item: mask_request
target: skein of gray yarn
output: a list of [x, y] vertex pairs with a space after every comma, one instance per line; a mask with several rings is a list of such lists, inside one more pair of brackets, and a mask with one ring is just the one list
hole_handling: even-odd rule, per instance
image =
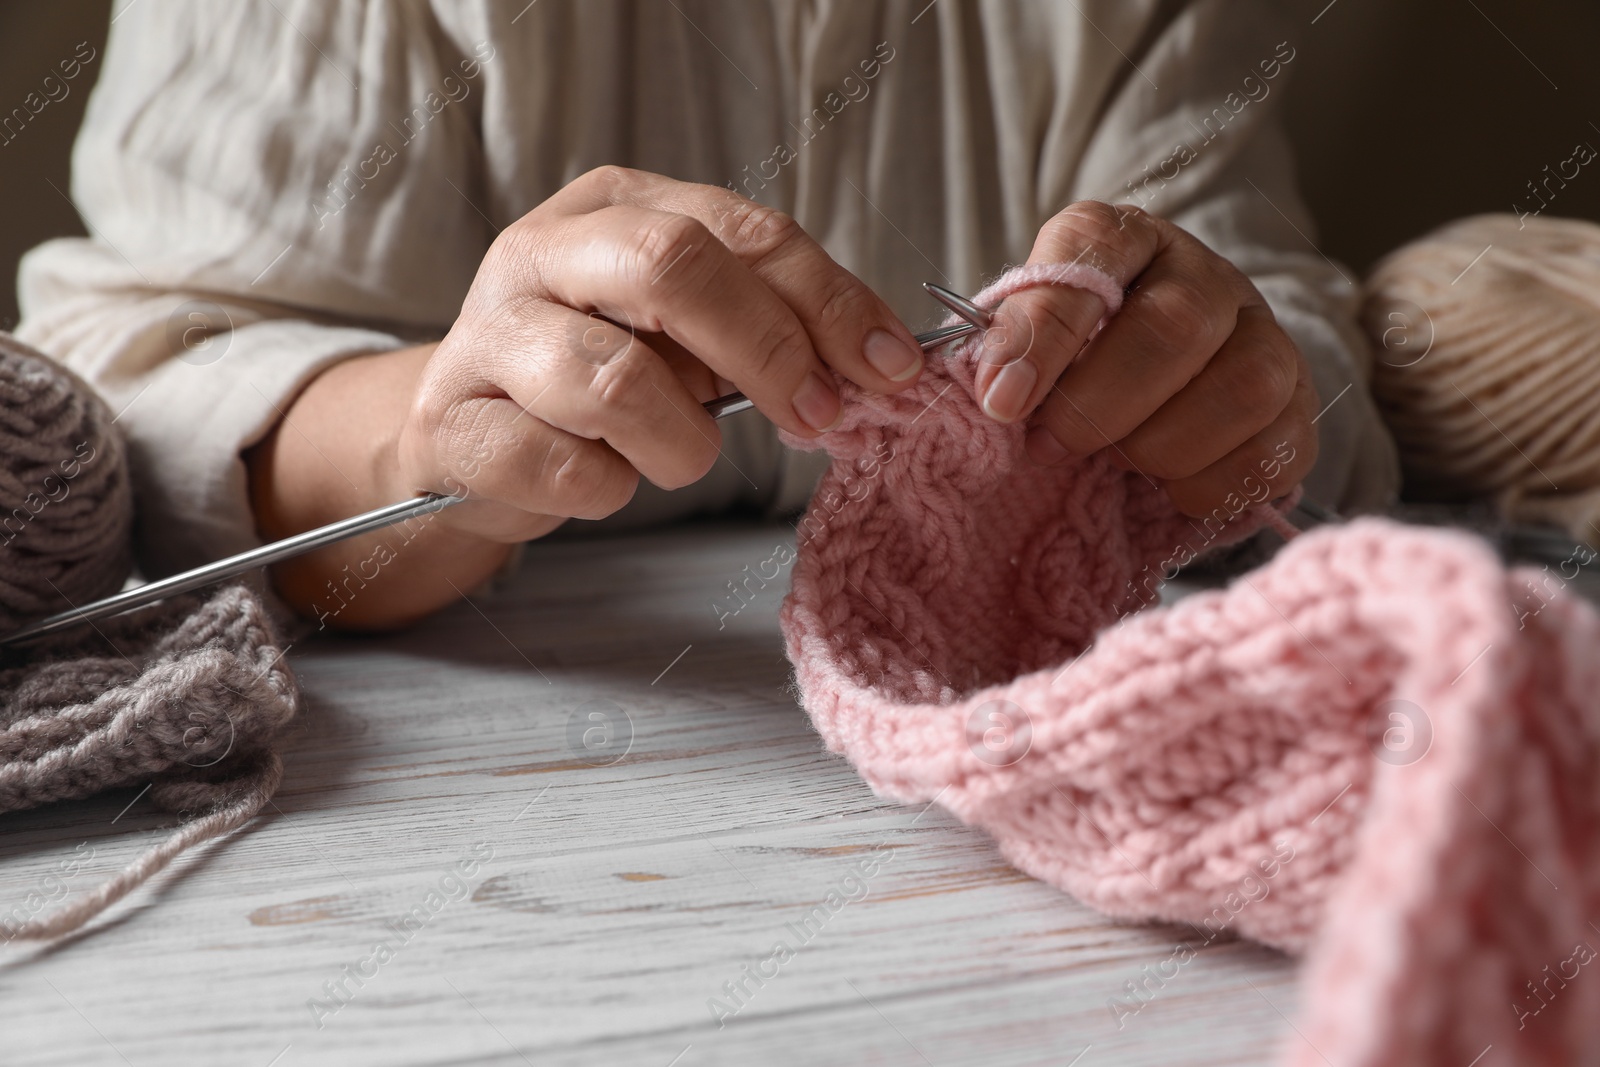
[[[0, 924], [0, 939], [47, 938], [71, 932], [142, 883], [186, 849], [229, 832], [255, 816], [274, 794], [283, 772], [272, 742], [298, 709], [298, 691], [271, 618], [255, 593], [239, 585], [178, 598], [24, 645], [0, 649], [0, 813], [147, 782], [154, 804], [188, 817], [168, 838], [148, 848], [125, 869], [48, 915]], [[0, 332], [0, 630], [7, 630], [120, 589], [131, 569], [133, 497], [124, 445], [109, 411], [84, 382], [43, 355]]]
[[124, 447], [107, 406], [74, 374], [6, 334], [0, 332], [0, 631], [9, 631], [34, 620], [117, 591], [131, 572], [133, 496]]

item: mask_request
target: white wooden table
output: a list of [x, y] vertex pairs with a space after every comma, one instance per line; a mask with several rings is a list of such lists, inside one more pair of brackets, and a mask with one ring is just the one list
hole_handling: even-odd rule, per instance
[[[54, 946], [0, 946], [0, 1064], [86, 1065], [627, 1064], [661, 1067], [707, 1064], [1269, 1064], [1295, 1035], [1295, 968], [1278, 954], [1235, 941], [1208, 945], [1120, 1029], [1107, 1001], [1195, 934], [1186, 928], [1121, 926], [1007, 867], [985, 836], [944, 814], [877, 799], [842, 760], [827, 753], [790, 695], [772, 591], [719, 628], [710, 603], [746, 563], [760, 564], [789, 530], [724, 523], [614, 539], [533, 545], [512, 584], [397, 636], [309, 640], [289, 653], [306, 690], [306, 710], [285, 744], [286, 780], [272, 810], [232, 840], [184, 858], [83, 935]], [[67, 883], [76, 892], [112, 871], [174, 823], [131, 790], [0, 819], [0, 911], [56, 884], [49, 876], [85, 841], [94, 854]], [[794, 951], [780, 966], [771, 952], [780, 938]], [[738, 1011], [717, 1025], [711, 999]]]

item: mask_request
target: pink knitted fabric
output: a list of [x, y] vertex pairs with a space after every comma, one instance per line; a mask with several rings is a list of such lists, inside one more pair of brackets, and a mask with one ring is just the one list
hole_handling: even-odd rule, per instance
[[[1116, 917], [1186, 923], [1207, 938], [1226, 929], [1307, 957], [1299, 1031], [1285, 1051], [1288, 1064], [1467, 1066], [1493, 1045], [1488, 1063], [1592, 1063], [1600, 1053], [1600, 976], [1580, 975], [1600, 944], [1600, 928], [1590, 924], [1600, 893], [1600, 620], [1547, 571], [1507, 570], [1483, 543], [1468, 535], [1368, 519], [1306, 533], [1226, 589], [1139, 611], [1161, 569], [1245, 536], [1276, 515], [1257, 505], [1208, 523], [1181, 517], [1156, 487], [1096, 455], [1041, 470], [1023, 455], [1021, 428], [987, 420], [973, 399], [974, 342], [931, 364], [919, 385], [895, 398], [864, 394], [845, 383], [846, 420], [820, 442], [835, 458], [804, 521], [783, 626], [805, 708], [830, 749], [845, 755], [877, 792], [909, 802], [934, 801], [993, 835], [1009, 862]], [[1114, 315], [1121, 293], [1085, 268], [1029, 268], [1009, 274], [977, 299], [989, 305], [1030, 284], [1071, 284], [1097, 292]]]

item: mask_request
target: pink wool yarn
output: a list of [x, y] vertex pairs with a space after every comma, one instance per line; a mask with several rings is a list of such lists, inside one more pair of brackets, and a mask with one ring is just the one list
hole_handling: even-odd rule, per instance
[[[1593, 608], [1534, 570], [1507, 570], [1482, 541], [1467, 535], [1369, 518], [1296, 536], [1271, 562], [1221, 590], [1146, 609], [1150, 575], [1282, 518], [1259, 504], [1203, 521], [1182, 517], [1155, 486], [1097, 454], [1043, 470], [1025, 458], [1021, 429], [984, 418], [972, 396], [976, 342], [934, 362], [914, 389], [890, 398], [846, 390], [845, 422], [819, 442], [835, 458], [803, 523], [783, 625], [804, 706], [830, 749], [846, 756], [877, 792], [908, 802], [934, 802], [989, 832], [1015, 866], [1114, 916], [1229, 930], [1306, 957], [1302, 1020], [1284, 1055], [1291, 1065], [1467, 1065], [1493, 1046], [1492, 1063], [1569, 1064], [1600, 1058], [1600, 977], [1580, 974], [1600, 946], [1600, 795], [1600, 622]], [[1087, 268], [1024, 268], [979, 295], [985, 305], [1032, 284], [1071, 284], [1097, 292], [1114, 315], [1121, 293]]]

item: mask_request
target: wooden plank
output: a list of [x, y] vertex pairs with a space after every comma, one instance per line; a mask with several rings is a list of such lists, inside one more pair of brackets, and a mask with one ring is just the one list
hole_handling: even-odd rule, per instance
[[[711, 603], [743, 566], [765, 560], [784, 529], [721, 523], [633, 537], [538, 544], [510, 585], [398, 636], [309, 640], [291, 652], [308, 704], [285, 746], [287, 777], [271, 814], [225, 845], [185, 859], [83, 936], [52, 947], [5, 946], [0, 991], [10, 1009], [4, 1062], [36, 1064], [650, 1064], [1241, 1064], [1270, 1062], [1292, 1034], [1294, 968], [1276, 953], [1231, 941], [1202, 945], [1188, 928], [1122, 926], [1007, 867], [986, 837], [936, 809], [905, 808], [872, 795], [843, 761], [828, 754], [791, 697], [776, 622], [777, 586], [720, 627]], [[0, 848], [0, 907], [17, 907], [84, 841], [94, 854], [68, 882], [78, 891], [115, 869], [174, 822], [131, 791], [8, 817]], [[1132, 1015], [1107, 1005], [1186, 940], [1199, 950]]]

